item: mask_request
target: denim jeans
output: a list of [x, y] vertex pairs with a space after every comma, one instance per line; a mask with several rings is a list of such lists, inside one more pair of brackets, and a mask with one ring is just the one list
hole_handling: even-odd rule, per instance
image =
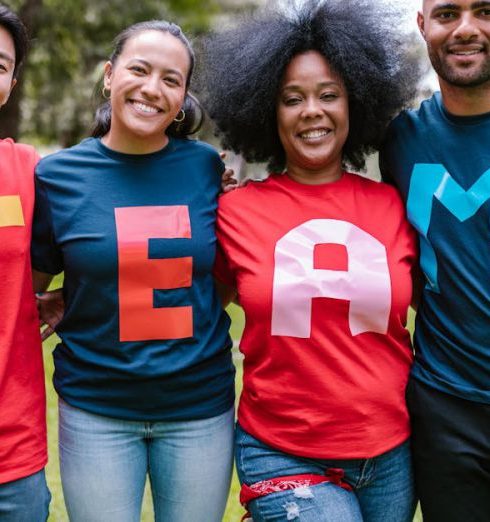
[[48, 519], [49, 505], [51, 496], [46, 483], [44, 468], [43, 470], [26, 477], [6, 483], [0, 484], [0, 520], [3, 522], [44, 522]]
[[233, 409], [216, 417], [200, 420], [172, 422], [142, 422], [121, 420], [95, 415], [70, 406], [60, 399], [59, 406], [59, 437], [61, 477], [67, 510], [71, 522], [139, 522], [142, 500], [147, 474], [150, 479], [156, 522], [166, 521], [179, 522], [221, 522], [226, 503], [231, 477], [233, 454]]
[[348, 491], [331, 483], [326, 482], [298, 490], [279, 491], [256, 499], [250, 502], [248, 506], [254, 522], [277, 521], [316, 522], [412, 522], [416, 506], [410, 450], [408, 441], [386, 453], [374, 458], [349, 460], [332, 460], [303, 458], [281, 452], [262, 443], [247, 433], [238, 424], [236, 432], [235, 447], [237, 469], [240, 482], [249, 485], [265, 480], [277, 477], [307, 474], [324, 475], [328, 468], [344, 469], [344, 479], [354, 490]]

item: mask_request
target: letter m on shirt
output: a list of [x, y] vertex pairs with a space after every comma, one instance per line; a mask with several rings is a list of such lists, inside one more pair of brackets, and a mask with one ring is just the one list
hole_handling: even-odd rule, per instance
[[483, 204], [490, 199], [490, 168], [467, 190], [463, 189], [453, 178], [444, 166], [439, 164], [416, 164], [413, 169], [407, 202], [408, 218], [418, 231], [420, 235], [420, 244], [421, 266], [427, 278], [429, 288], [438, 293], [439, 289], [437, 276], [438, 272], [436, 255], [428, 239], [428, 233], [430, 225], [434, 198], [438, 200], [447, 210], [461, 222], [465, 221], [474, 216]]

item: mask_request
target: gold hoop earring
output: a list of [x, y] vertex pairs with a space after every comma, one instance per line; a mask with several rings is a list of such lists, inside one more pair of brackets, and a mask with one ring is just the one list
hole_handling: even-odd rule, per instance
[[180, 109], [179, 114], [181, 111], [182, 115], [180, 118], [177, 118], [177, 117], [173, 120], [178, 123], [179, 123], [183, 122], [186, 116], [185, 111], [182, 109]]
[[109, 89], [104, 86], [102, 88], [102, 97], [107, 100], [111, 99], [110, 98], [110, 96], [111, 92], [110, 89]]

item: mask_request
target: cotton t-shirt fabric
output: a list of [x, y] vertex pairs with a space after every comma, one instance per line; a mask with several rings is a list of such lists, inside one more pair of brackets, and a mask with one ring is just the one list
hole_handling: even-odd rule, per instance
[[16, 144], [10, 139], [0, 140], [0, 301], [2, 309], [2, 320], [0, 324], [0, 483], [10, 482], [33, 474], [44, 467], [47, 460], [44, 377], [38, 316], [35, 304], [32, 282], [30, 251], [31, 228], [34, 199], [34, 168], [39, 158], [34, 149], [26, 145]]
[[427, 278], [417, 315], [414, 341], [416, 352], [413, 376], [429, 386], [464, 399], [490, 404], [490, 146], [490, 114], [464, 117], [451, 115], [444, 108], [440, 93], [436, 93], [432, 98], [423, 102], [419, 110], [402, 112], [392, 123], [381, 157], [381, 169], [384, 177], [394, 181], [407, 205], [408, 218], [418, 231], [421, 248], [421, 266]]
[[244, 355], [244, 376], [238, 416], [241, 426], [250, 434], [269, 445], [295, 455], [315, 458], [344, 459], [374, 457], [397, 446], [409, 437], [409, 422], [404, 397], [412, 356], [409, 334], [405, 326], [412, 290], [410, 273], [416, 254], [414, 235], [405, 219], [402, 203], [394, 188], [344, 172], [339, 181], [320, 185], [307, 185], [295, 182], [286, 175], [271, 175], [266, 181], [250, 183], [245, 187], [220, 197], [217, 226], [219, 245], [215, 274], [223, 283], [237, 288], [240, 303], [245, 312], [246, 322], [240, 348]]
[[172, 421], [208, 418], [225, 412], [232, 406], [234, 398], [234, 370], [231, 360], [228, 318], [215, 291], [212, 270], [215, 257], [215, 227], [217, 200], [223, 166], [218, 154], [210, 147], [198, 141], [171, 139], [166, 147], [152, 154], [140, 155], [123, 154], [109, 149], [98, 139], [90, 138], [76, 146], [43, 159], [36, 170], [36, 221], [33, 234], [33, 263], [37, 270], [54, 273], [65, 270], [65, 314], [57, 329], [62, 341], [54, 352], [55, 367], [54, 384], [59, 395], [69, 404], [93, 413], [115, 418], [143, 421]]

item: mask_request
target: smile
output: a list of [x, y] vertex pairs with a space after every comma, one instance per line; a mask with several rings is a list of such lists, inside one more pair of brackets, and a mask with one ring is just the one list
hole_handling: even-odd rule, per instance
[[332, 131], [328, 129], [313, 129], [315, 130], [310, 130], [302, 132], [298, 134], [301, 139], [307, 140], [311, 140], [321, 138], [326, 136]]
[[137, 111], [149, 114], [154, 114], [162, 111], [158, 108], [151, 105], [145, 104], [147, 103], [131, 100], [129, 101], [132, 105]]
[[454, 46], [448, 49], [448, 53], [453, 55], [460, 56], [471, 56], [479, 54], [483, 52], [484, 48], [481, 46], [476, 46]]
[[459, 51], [457, 52], [453, 51], [450, 53], [456, 55], [461, 56], [469, 56], [477, 54], [478, 54], [482, 51], [478, 51], [474, 50], [476, 51]]

